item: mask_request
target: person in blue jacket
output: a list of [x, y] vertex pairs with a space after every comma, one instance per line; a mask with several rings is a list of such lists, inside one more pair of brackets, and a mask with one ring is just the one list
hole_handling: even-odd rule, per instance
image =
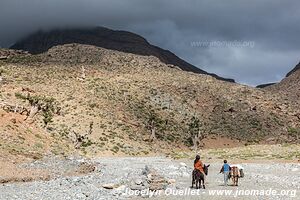
[[224, 185], [226, 186], [228, 185], [228, 181], [231, 168], [229, 164], [228, 165], [227, 160], [224, 160], [224, 163], [220, 171], [220, 173], [223, 173], [224, 175]]

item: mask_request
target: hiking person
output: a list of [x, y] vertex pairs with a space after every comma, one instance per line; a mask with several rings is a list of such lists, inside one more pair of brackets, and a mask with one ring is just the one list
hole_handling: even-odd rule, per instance
[[229, 164], [228, 165], [227, 160], [224, 160], [224, 163], [220, 171], [220, 173], [223, 173], [224, 175], [224, 185], [227, 186], [228, 184], [229, 175], [231, 168]]

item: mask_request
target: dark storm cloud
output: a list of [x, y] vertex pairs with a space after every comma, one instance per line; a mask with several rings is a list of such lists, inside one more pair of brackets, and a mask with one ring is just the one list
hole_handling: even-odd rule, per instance
[[[300, 41], [299, 37], [300, 29], [300, 16], [297, 12], [300, 8], [300, 1], [294, 0], [253, 0], [249, 1], [237, 0], [117, 0], [0, 0], [0, 46], [8, 46], [23, 36], [39, 29], [49, 29], [58, 27], [89, 26], [105, 26], [111, 28], [129, 30], [140, 34], [156, 45], [169, 49], [184, 59], [199, 67], [222, 76], [235, 78], [238, 82], [254, 85], [261, 83], [278, 81], [300, 60]], [[249, 41], [254, 42], [254, 46], [215, 45], [193, 46], [192, 42], [202, 43], [215, 41], [224, 43], [236, 41], [240, 42]]]

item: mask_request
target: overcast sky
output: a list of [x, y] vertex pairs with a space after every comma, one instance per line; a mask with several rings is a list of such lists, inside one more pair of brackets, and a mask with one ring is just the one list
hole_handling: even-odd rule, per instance
[[140, 34], [153, 44], [170, 50], [182, 58], [200, 68], [224, 77], [234, 78], [238, 82], [253, 85], [278, 81], [300, 61], [300, 0], [294, 0], [158, 0], [0, 0], [0, 46], [7, 47], [23, 36], [39, 29], [49, 29], [67, 26], [103, 26], [115, 29], [128, 30]]

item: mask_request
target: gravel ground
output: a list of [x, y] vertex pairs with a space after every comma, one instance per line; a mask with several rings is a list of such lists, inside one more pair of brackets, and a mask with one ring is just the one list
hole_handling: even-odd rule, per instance
[[[149, 197], [149, 193], [141, 196], [132, 195], [134, 191], [137, 193], [141, 190], [131, 190], [133, 183], [136, 187], [142, 185], [143, 179], [143, 172], [146, 166], [152, 169], [165, 178], [169, 183], [164, 191], [159, 191], [160, 195], [153, 197], [153, 199], [197, 199], [201, 198], [218, 199], [237, 199], [234, 197], [235, 191], [252, 190], [265, 190], [270, 191], [270, 188], [279, 192], [282, 190], [289, 190], [289, 195], [261, 196], [253, 196], [239, 195], [238, 199], [300, 199], [300, 163], [241, 163], [245, 169], [245, 177], [240, 180], [239, 187], [227, 186], [223, 186], [223, 175], [218, 173], [222, 163], [211, 162], [207, 178], [206, 189], [194, 190], [190, 190], [191, 182], [192, 161], [175, 161], [168, 158], [160, 157], [138, 157], [132, 158], [128, 157], [100, 158], [89, 160], [74, 157], [66, 159], [50, 158], [24, 165], [22, 167], [33, 169], [46, 169], [51, 171], [55, 174], [54, 178], [49, 181], [39, 181], [23, 183], [10, 183], [0, 185], [0, 199], [23, 199], [21, 200], [46, 199], [56, 200], [65, 199], [142, 199]], [[96, 166], [96, 170], [92, 173], [79, 176], [71, 176], [67, 177], [62, 175], [62, 171], [73, 168], [82, 162], [87, 162], [92, 163]], [[215, 190], [232, 190], [232, 194], [228, 195], [210, 195]], [[171, 192], [177, 193], [184, 192], [188, 193], [192, 191], [195, 194], [173, 195], [166, 196]], [[104, 187], [112, 188], [106, 190]]]

